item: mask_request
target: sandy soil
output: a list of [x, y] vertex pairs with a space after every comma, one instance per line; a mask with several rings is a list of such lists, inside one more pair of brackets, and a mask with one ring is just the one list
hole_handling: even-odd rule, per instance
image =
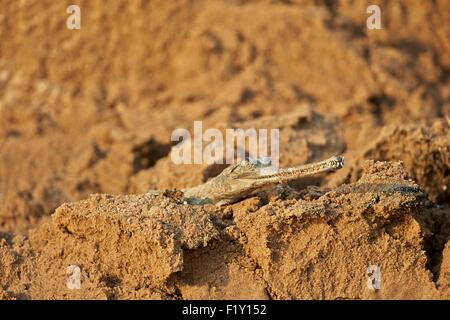
[[[46, 0], [30, 1], [4, 0], [0, 2], [0, 299], [211, 299], [450, 299], [450, 5], [447, 0], [353, 1], [262, 0], [202, 1], [113, 1], [106, 6], [103, 1], [81, 0], [82, 30], [69, 30], [65, 27], [67, 2]], [[192, 128], [194, 120], [202, 120], [204, 128], [280, 128], [281, 166], [303, 164], [343, 153], [347, 166], [340, 171], [279, 186], [232, 205], [219, 208], [212, 205], [193, 206], [180, 203], [172, 191], [150, 196], [147, 189], [176, 190], [202, 183], [223, 170], [221, 165], [175, 165], [170, 158], [170, 133], [176, 128]], [[383, 30], [366, 29], [367, 5], [380, 4]], [[367, 266], [379, 265], [382, 273], [381, 290], [367, 289]], [[82, 287], [71, 291], [66, 284], [68, 265], [80, 266]]]

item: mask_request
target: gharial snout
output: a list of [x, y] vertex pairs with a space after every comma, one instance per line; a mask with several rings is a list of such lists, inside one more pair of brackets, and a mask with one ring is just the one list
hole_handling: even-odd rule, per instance
[[340, 169], [344, 167], [344, 157], [342, 156], [335, 156], [333, 160], [334, 162], [335, 160], [335, 167], [338, 169]]

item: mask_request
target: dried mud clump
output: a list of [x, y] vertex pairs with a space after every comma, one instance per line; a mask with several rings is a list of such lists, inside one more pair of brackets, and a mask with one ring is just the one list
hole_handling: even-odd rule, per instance
[[450, 240], [446, 245], [442, 254], [442, 263], [440, 269], [438, 284], [439, 284], [440, 288], [443, 292], [447, 292], [448, 296], [449, 299], [450, 297]]
[[[217, 236], [217, 231], [204, 210], [200, 207], [193, 207], [178, 205], [170, 198], [143, 196], [112, 197], [98, 195], [81, 202], [62, 206], [55, 212], [51, 222], [30, 235], [30, 244], [40, 252], [36, 260], [37, 269], [36, 280], [41, 285], [48, 281], [50, 274], [54, 280], [46, 286], [52, 286], [56, 296], [48, 296], [44, 298], [60, 297], [61, 292], [68, 291], [65, 282], [65, 265], [76, 264], [83, 270], [82, 274], [84, 286], [89, 288], [104, 287], [103, 292], [109, 297], [119, 295], [122, 290], [133, 291], [142, 288], [154, 288], [158, 292], [157, 288], [162, 286], [167, 278], [173, 273], [182, 270], [183, 262], [183, 250], [190, 250], [205, 245], [213, 238]], [[121, 289], [116, 292], [117, 285]], [[36, 294], [44, 294], [39, 290]], [[60, 257], [57, 263], [55, 257]]]
[[[409, 176], [413, 179], [425, 190], [432, 201], [440, 203], [447, 203], [450, 198], [450, 130], [449, 123], [444, 120], [436, 120], [429, 126], [413, 124], [409, 124], [398, 126], [390, 126], [385, 128], [371, 146], [367, 148], [362, 157], [366, 159], [389, 160], [402, 159]], [[359, 174], [358, 170], [355, 171], [353, 179], [355, 179]]]
[[[220, 210], [211, 205], [199, 206], [185, 205], [173, 196], [174, 192], [163, 192], [158, 195], [109, 196], [95, 195], [86, 200], [61, 206], [49, 221], [33, 231], [28, 239], [2, 240], [0, 273], [5, 281], [2, 289], [9, 297], [50, 298], [148, 298], [152, 299], [247, 298], [269, 299], [408, 298], [440, 298], [444, 294], [435, 286], [432, 273], [427, 268], [427, 253], [425, 249], [425, 239], [430, 232], [422, 221], [427, 212], [425, 205], [425, 195], [418, 185], [408, 179], [401, 163], [368, 161], [365, 165], [364, 174], [357, 182], [341, 186], [305, 201], [309, 197], [280, 198], [265, 205], [254, 197]], [[379, 265], [382, 271], [382, 288], [374, 292], [366, 287], [368, 265]], [[81, 268], [81, 289], [69, 290], [66, 285], [67, 278], [66, 269], [71, 264]], [[446, 252], [439, 282], [446, 278], [447, 256]]]
[[[242, 210], [235, 216], [236, 225], [245, 233], [248, 242], [245, 246], [260, 266], [272, 296], [279, 299], [295, 299], [382, 298], [430, 298], [438, 296], [430, 272], [426, 269], [427, 257], [423, 248], [423, 236], [426, 231], [414, 217], [422, 212], [424, 195], [416, 184], [405, 179], [405, 173], [399, 163], [378, 162], [368, 164], [361, 179], [355, 183], [341, 186], [312, 201], [299, 200], [295, 203], [278, 202], [263, 207], [255, 211]], [[366, 284], [367, 278], [366, 272], [369, 265], [381, 266], [383, 283], [381, 291], [376, 292], [369, 290]]]

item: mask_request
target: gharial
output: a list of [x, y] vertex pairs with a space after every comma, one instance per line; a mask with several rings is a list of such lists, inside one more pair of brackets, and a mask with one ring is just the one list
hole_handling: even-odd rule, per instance
[[[309, 164], [284, 168], [275, 168], [272, 164], [269, 158], [265, 157], [253, 160], [249, 159], [241, 161], [226, 168], [217, 176], [200, 185], [190, 188], [182, 189], [184, 202], [191, 204], [203, 204], [212, 203], [220, 206], [233, 203], [250, 196], [257, 191], [263, 188], [299, 179], [308, 176], [324, 172], [333, 171], [344, 167], [344, 158], [341, 156], [334, 156], [326, 160]], [[150, 189], [149, 194], [155, 194], [160, 191]]]

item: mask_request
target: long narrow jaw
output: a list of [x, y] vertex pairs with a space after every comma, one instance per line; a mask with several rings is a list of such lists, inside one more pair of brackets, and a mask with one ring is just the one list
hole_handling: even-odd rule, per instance
[[211, 202], [221, 204], [231, 203], [243, 198], [258, 189], [268, 186], [288, 182], [319, 173], [341, 169], [344, 165], [344, 158], [341, 156], [334, 156], [327, 160], [315, 163], [283, 169], [279, 169], [271, 165], [270, 159], [266, 158], [262, 158], [254, 160], [250, 159], [228, 167], [220, 174], [204, 184], [191, 188], [183, 189], [184, 195], [192, 203], [198, 204]]
[[334, 171], [340, 169], [344, 167], [344, 156], [335, 156], [323, 161], [289, 168], [281, 169], [273, 168], [275, 167], [265, 166], [258, 168], [259, 174], [258, 180], [263, 184], [266, 183], [279, 183], [286, 182], [299, 179], [300, 178], [324, 172]]

